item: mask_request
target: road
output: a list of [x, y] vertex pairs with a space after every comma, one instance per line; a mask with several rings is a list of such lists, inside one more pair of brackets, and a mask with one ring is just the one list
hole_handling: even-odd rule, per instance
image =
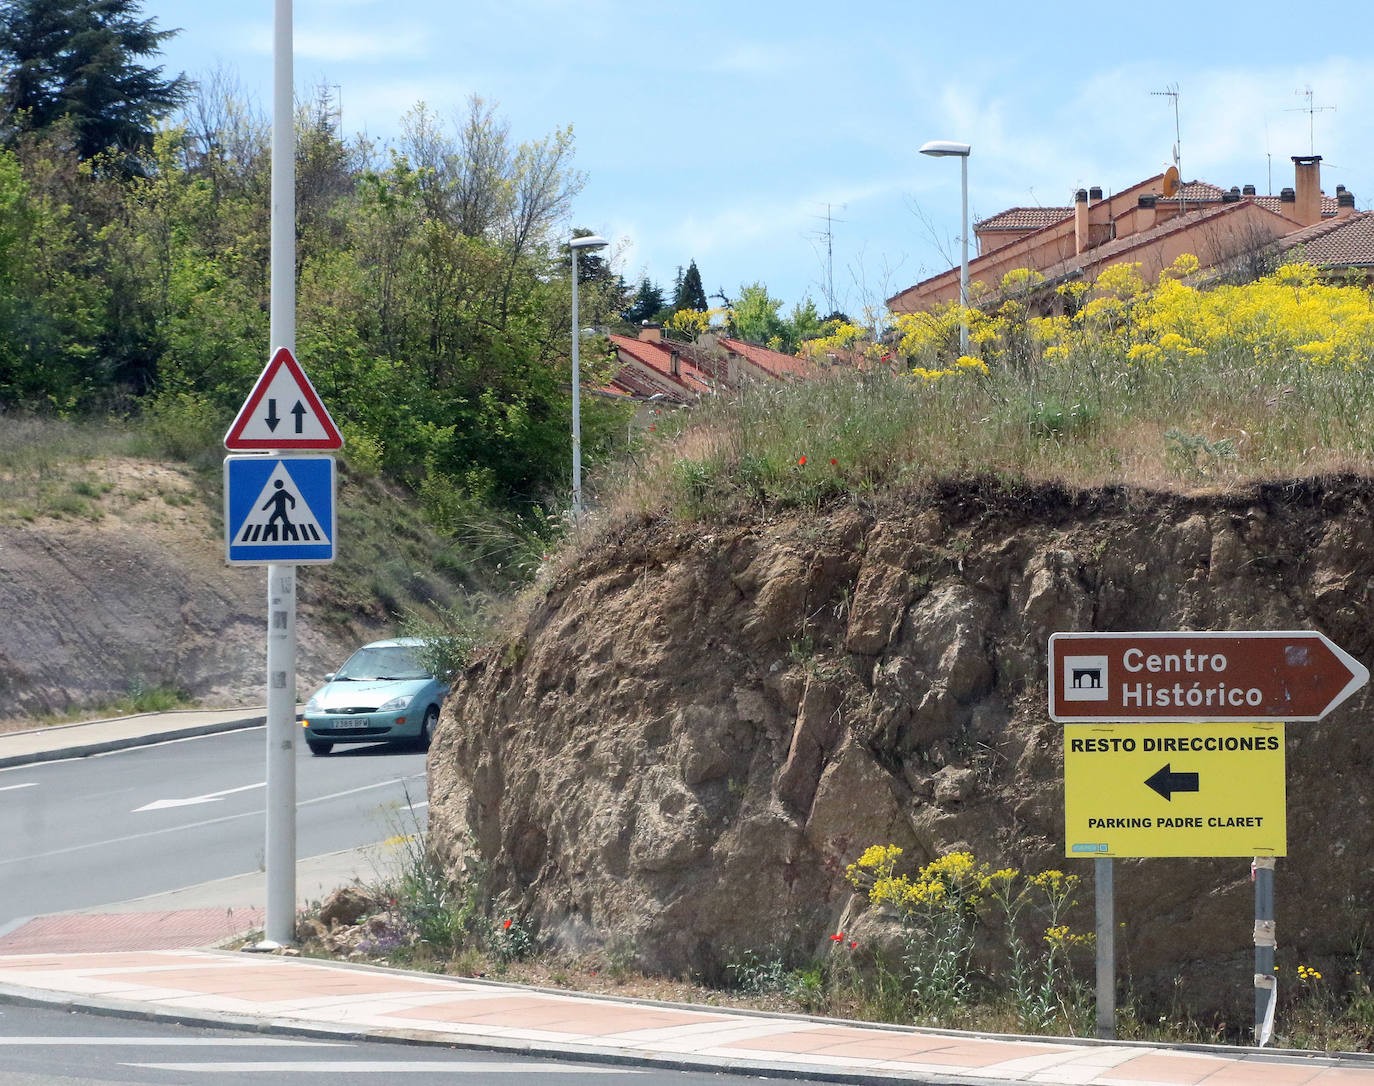
[[604, 1086], [621, 1082], [638, 1086], [738, 1086], [759, 1079], [745, 1076], [558, 1061], [435, 1046], [280, 1037], [90, 1015], [40, 1007], [0, 1006], [0, 1082], [17, 1086], [92, 1086], [110, 1083], [159, 1084], [208, 1082], [228, 1086], [261, 1086], [265, 1083], [333, 1084], [342, 1074], [348, 1082], [402, 1082], [419, 1086], [454, 1086], [498, 1083], [504, 1086]]
[[[265, 731], [261, 727], [119, 751], [104, 755], [0, 770], [0, 927], [19, 917], [102, 905], [259, 870], [263, 864], [265, 833]], [[424, 824], [425, 784], [424, 754], [372, 745], [339, 748], [327, 758], [312, 757], [300, 743], [297, 770], [297, 857], [303, 858], [374, 843]]]

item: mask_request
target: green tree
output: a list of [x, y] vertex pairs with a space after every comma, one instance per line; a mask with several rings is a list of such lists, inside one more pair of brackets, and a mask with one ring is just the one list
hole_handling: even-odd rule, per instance
[[730, 311], [730, 323], [736, 335], [743, 340], [760, 345], [781, 347], [787, 329], [778, 312], [783, 304], [782, 300], [771, 297], [766, 288], [761, 282], [741, 286], [739, 297]]
[[678, 282], [672, 305], [673, 312], [684, 310], [704, 311], [709, 308], [700, 273], [694, 259]]
[[637, 326], [644, 321], [654, 321], [667, 307], [662, 288], [645, 276], [641, 281], [628, 308], [622, 312], [623, 319]]
[[67, 125], [80, 159], [87, 160], [112, 151], [125, 172], [140, 172], [142, 157], [150, 151], [155, 123], [187, 99], [191, 87], [183, 74], [168, 80], [161, 69], [142, 62], [156, 55], [163, 41], [179, 32], [158, 30], [155, 19], [139, 17], [139, 0], [4, 0], [0, 5], [0, 61], [5, 71], [0, 86], [5, 134], [10, 145], [20, 133]]

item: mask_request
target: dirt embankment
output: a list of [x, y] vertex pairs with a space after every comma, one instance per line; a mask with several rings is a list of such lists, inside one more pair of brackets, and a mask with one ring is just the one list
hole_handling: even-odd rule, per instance
[[[474, 666], [450, 699], [430, 759], [431, 839], [454, 869], [475, 853], [544, 931], [571, 945], [633, 946], [643, 964], [664, 970], [707, 975], [744, 949], [814, 952], [854, 906], [842, 870], [867, 844], [895, 842], [920, 862], [960, 845], [997, 866], [1075, 869], [1085, 880], [1078, 926], [1091, 926], [1091, 867], [1063, 857], [1062, 729], [1046, 716], [1046, 641], [1056, 630], [1319, 629], [1366, 664], [1373, 658], [1374, 482], [1344, 477], [1185, 497], [1121, 489], [1074, 494], [1051, 486], [1010, 490], [988, 481], [954, 485], [875, 510], [848, 506], [709, 528], [650, 522], [623, 525], [563, 565], [514, 638]], [[1320, 723], [1288, 726], [1288, 856], [1277, 865], [1280, 962], [1348, 962], [1374, 888], [1372, 696], [1367, 689]], [[1166, 998], [1180, 983], [1193, 1005], [1248, 1011], [1253, 905], [1248, 859], [1133, 860], [1117, 863], [1118, 958], [1136, 994]]]
[[[207, 705], [261, 704], [265, 700], [266, 586], [262, 567], [227, 567], [218, 508], [219, 484], [184, 469], [129, 460], [110, 460], [81, 469], [87, 500], [67, 515], [0, 520], [0, 721], [23, 727], [26, 715], [98, 709], [142, 689], [176, 689]], [[366, 554], [341, 528], [339, 564], [298, 568], [298, 690], [303, 698], [362, 641], [394, 632], [398, 612], [437, 593], [445, 603], [454, 589], [428, 571], [416, 580], [416, 596], [379, 600], [369, 579], [385, 563], [405, 559], [378, 552], [374, 541]], [[341, 517], [347, 505], [366, 507], [370, 516], [383, 519], [394, 496], [345, 483], [340, 492]]]

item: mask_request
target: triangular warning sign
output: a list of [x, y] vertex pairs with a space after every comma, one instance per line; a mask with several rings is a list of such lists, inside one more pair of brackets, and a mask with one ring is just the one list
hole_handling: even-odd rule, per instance
[[342, 437], [304, 372], [288, 349], [279, 348], [260, 376], [225, 437], [224, 446], [231, 450], [287, 450], [298, 449], [335, 450], [343, 447]]
[[278, 462], [243, 521], [234, 531], [230, 546], [248, 544], [257, 545], [270, 543], [284, 545], [317, 546], [330, 543], [329, 539], [282, 462]]

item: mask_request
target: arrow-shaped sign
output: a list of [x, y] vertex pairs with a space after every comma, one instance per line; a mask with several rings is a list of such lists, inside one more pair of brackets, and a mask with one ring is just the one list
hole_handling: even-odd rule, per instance
[[1283, 722], [1320, 720], [1368, 682], [1369, 669], [1318, 631], [1157, 631], [1153, 632], [1059, 632], [1050, 637], [1049, 704], [1051, 718], [1065, 723], [1114, 722]]
[[304, 405], [298, 400], [291, 412], [295, 417], [295, 433], [300, 435], [303, 431], [303, 419], [308, 412]]
[[232, 794], [265, 787], [265, 781], [255, 784], [228, 789], [199, 796], [176, 799], [166, 799], [154, 801], [136, 809], [133, 813], [209, 803], [219, 801], [224, 797]]
[[1171, 801], [1173, 792], [1199, 792], [1199, 774], [1186, 772], [1176, 773], [1171, 771], [1171, 764], [1167, 764], [1143, 782], [1167, 801]]
[[271, 397], [268, 401], [268, 410], [265, 419], [266, 424], [269, 430], [274, 432], [280, 420], [280, 418], [277, 413], [276, 399]]

